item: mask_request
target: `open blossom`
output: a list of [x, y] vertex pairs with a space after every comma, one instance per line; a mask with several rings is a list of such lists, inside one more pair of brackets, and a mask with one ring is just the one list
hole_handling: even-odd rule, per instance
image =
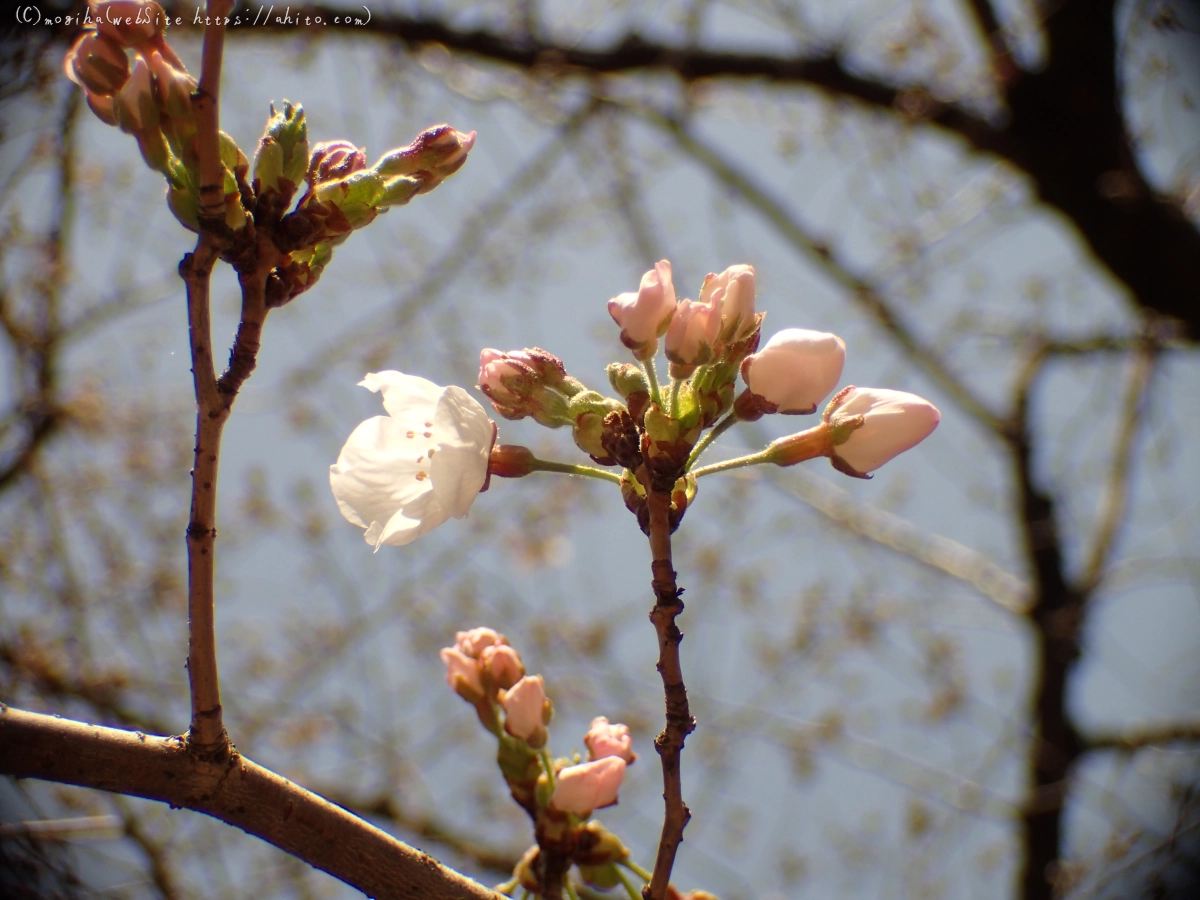
[[636, 759], [636, 755], [632, 750], [632, 738], [629, 727], [623, 724], [610, 724], [606, 717], [595, 717], [592, 722], [583, 742], [588, 749], [590, 761], [610, 757], [621, 758], [626, 764], [630, 764]]
[[752, 332], [756, 321], [755, 310], [755, 271], [752, 265], [739, 264], [730, 267], [719, 274], [710, 274], [705, 277], [699, 296], [699, 302], [721, 310], [721, 340], [733, 343], [748, 337]]
[[499, 692], [499, 701], [506, 713], [505, 730], [513, 736], [525, 741], [535, 748], [544, 746], [547, 736], [545, 725], [548, 717], [548, 706], [542, 675], [522, 677], [511, 689]]
[[582, 817], [588, 816], [594, 809], [612, 805], [617, 802], [619, 789], [625, 773], [626, 762], [618, 756], [611, 756], [564, 768], [558, 772], [555, 788], [548, 804], [555, 809]]
[[646, 358], [653, 353], [658, 337], [665, 332], [676, 310], [676, 298], [669, 260], [660, 260], [651, 271], [644, 273], [637, 293], [622, 293], [608, 302], [608, 311], [621, 330], [621, 339], [624, 345], [630, 348], [638, 358]]
[[931, 434], [940, 421], [940, 412], [933, 404], [913, 394], [885, 389], [854, 387], [847, 390], [844, 397], [835, 397], [836, 406], [825, 414], [836, 431], [839, 422], [861, 415], [864, 423], [835, 446], [834, 454], [857, 474], [866, 475], [901, 453], [915, 446]]
[[818, 404], [831, 393], [841, 377], [845, 359], [845, 344], [839, 337], [828, 333], [793, 328], [783, 330], [772, 337], [763, 348], [743, 361], [741, 369], [742, 375], [752, 393], [766, 401], [769, 411], [790, 414], [814, 412]]
[[486, 480], [488, 457], [494, 438], [494, 428], [481, 406], [459, 386], [441, 387], [424, 379], [392, 371], [368, 374], [360, 384], [383, 395], [383, 404], [389, 415], [372, 417], [359, 425], [348, 439], [330, 473], [330, 483], [340, 510], [347, 520], [366, 529], [365, 540], [377, 549], [382, 544], [404, 545], [453, 517], [463, 518]]

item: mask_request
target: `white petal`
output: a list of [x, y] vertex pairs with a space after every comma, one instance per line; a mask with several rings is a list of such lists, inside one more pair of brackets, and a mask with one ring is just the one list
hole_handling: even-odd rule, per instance
[[369, 373], [359, 384], [374, 392], [382, 391], [384, 407], [391, 416], [406, 425], [413, 423], [423, 425], [425, 421], [431, 421], [437, 404], [445, 389], [423, 378], [404, 374], [394, 370], [388, 370], [377, 373]]
[[461, 388], [452, 386], [445, 389], [433, 419], [437, 446], [431, 470], [434, 492], [438, 502], [447, 515], [462, 519], [467, 513], [485, 480], [493, 436], [492, 425], [481, 405]]
[[407, 544], [446, 521], [450, 517], [438, 502], [432, 490], [420, 496], [393, 515], [376, 539], [376, 549], [383, 544], [400, 546]]
[[[350, 436], [341, 451], [337, 463], [330, 468], [330, 484], [340, 510], [347, 520], [362, 527], [387, 523], [400, 508], [433, 489], [429, 470], [417, 462], [421, 440], [408, 438], [406, 430], [391, 417], [372, 417], [360, 424]], [[421, 471], [427, 472], [427, 477], [420, 478]]]

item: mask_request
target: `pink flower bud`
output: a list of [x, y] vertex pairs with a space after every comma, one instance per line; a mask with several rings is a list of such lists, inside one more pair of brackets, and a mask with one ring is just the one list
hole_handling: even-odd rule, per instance
[[699, 301], [720, 309], [722, 318], [721, 341], [732, 343], [745, 339], [752, 333], [756, 322], [755, 309], [755, 269], [747, 264], [739, 264], [728, 268], [718, 275], [710, 273], [705, 279], [699, 297]]
[[666, 333], [666, 355], [671, 362], [683, 366], [693, 366], [707, 363], [713, 360], [715, 346], [721, 331], [722, 318], [720, 305], [684, 299], [680, 301]]
[[[852, 469], [854, 474], [866, 475], [901, 453], [915, 446], [931, 434], [940, 421], [940, 411], [929, 402], [913, 394], [884, 389], [851, 387], [832, 401], [824, 416], [834, 431], [835, 457]], [[840, 428], [858, 416], [862, 416], [862, 425], [852, 430], [846, 428], [847, 437], [839, 437]]]
[[145, 59], [138, 58], [133, 67], [129, 78], [114, 99], [114, 108], [119, 126], [124, 132], [132, 134], [156, 127], [160, 119], [159, 109], [155, 100], [151, 72]]
[[562, 360], [539, 348], [531, 348], [506, 353], [486, 347], [480, 354], [479, 388], [491, 401], [498, 414], [514, 421], [529, 416], [548, 427], [556, 427], [572, 421], [567, 409], [567, 400], [582, 389], [582, 385], [567, 375]]
[[464, 164], [476, 138], [476, 132], [461, 133], [449, 125], [443, 124], [426, 129], [408, 146], [390, 151], [375, 164], [375, 171], [384, 176], [407, 175], [424, 172], [436, 183], [454, 173]]
[[366, 168], [365, 152], [349, 141], [340, 140], [317, 143], [313, 148], [306, 179], [311, 186], [334, 180], [341, 179]]
[[92, 4], [92, 13], [100, 33], [112, 38], [125, 47], [136, 48], [148, 41], [164, 34], [167, 22], [162, 6], [150, 0], [108, 0]]
[[588, 731], [584, 738], [584, 742], [589, 752], [589, 759], [594, 760], [611, 757], [621, 758], [626, 764], [630, 764], [637, 758], [632, 749], [632, 739], [629, 727], [623, 724], [610, 724], [606, 717], [595, 717], [592, 722]]
[[527, 742], [535, 749], [544, 745], [547, 737], [545, 726], [548, 718], [548, 704], [541, 675], [522, 677], [510, 690], [502, 690], [499, 695], [499, 702], [506, 712], [505, 729], [509, 734]]
[[479, 663], [494, 685], [503, 690], [511, 688], [525, 676], [525, 669], [519, 653], [513, 648], [505, 644], [496, 644], [483, 649], [479, 657]]
[[644, 359], [652, 356], [659, 336], [665, 332], [676, 310], [676, 298], [672, 280], [671, 264], [666, 260], [661, 260], [654, 268], [643, 275], [638, 292], [621, 294], [608, 302], [608, 311], [621, 330], [621, 339], [624, 345], [634, 351], [635, 358]]
[[145, 56], [154, 76], [154, 87], [160, 110], [167, 115], [178, 118], [190, 116], [192, 112], [190, 98], [198, 83], [185, 71], [180, 70], [164, 59], [162, 55], [156, 51], [151, 50]]
[[845, 358], [845, 345], [841, 339], [832, 334], [792, 328], [783, 330], [772, 337], [763, 348], [743, 361], [741, 369], [742, 375], [751, 391], [776, 408], [772, 411], [788, 414], [808, 414], [814, 412], [817, 406], [836, 386], [841, 376]]
[[64, 72], [72, 81], [97, 95], [108, 96], [117, 92], [126, 82], [130, 73], [129, 61], [125, 51], [121, 45], [107, 36], [88, 29], [81, 34], [64, 58]]
[[456, 649], [466, 656], [472, 659], [479, 659], [484, 649], [491, 646], [508, 644], [507, 638], [490, 628], [484, 627], [478, 627], [468, 631], [456, 633]]
[[610, 756], [560, 770], [558, 774], [555, 789], [548, 804], [555, 809], [582, 817], [588, 817], [594, 809], [612, 805], [617, 802], [619, 789], [625, 773], [626, 763], [621, 757]]
[[445, 648], [440, 651], [441, 658], [446, 667], [446, 680], [453, 690], [469, 702], [476, 702], [485, 696], [479, 662], [462, 653], [458, 648]]

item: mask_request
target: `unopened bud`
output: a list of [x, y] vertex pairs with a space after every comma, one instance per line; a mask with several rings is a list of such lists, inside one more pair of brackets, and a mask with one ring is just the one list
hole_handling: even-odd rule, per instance
[[511, 689], [499, 692], [499, 703], [506, 713], [504, 728], [507, 733], [524, 741], [535, 750], [545, 745], [548, 735], [546, 728], [552, 715], [552, 707], [545, 693], [544, 682], [541, 675], [527, 676], [520, 679]]
[[834, 334], [792, 328], [783, 330], [772, 337], [761, 350], [745, 358], [741, 365], [741, 373], [750, 390], [761, 399], [765, 412], [778, 412], [786, 414], [808, 414], [815, 412], [817, 405], [833, 390], [841, 376], [845, 358], [845, 343]]
[[119, 128], [127, 133], [133, 134], [156, 127], [159, 123], [160, 113], [154, 96], [151, 72], [148, 65], [144, 59], [138, 58], [131, 71], [129, 78], [114, 98], [114, 110]]
[[85, 89], [85, 96], [88, 106], [97, 117], [107, 125], [114, 126], [118, 125], [114, 105], [114, 98], [110, 96], [98, 95]]
[[613, 389], [627, 402], [631, 394], [637, 393], [649, 395], [649, 388], [647, 380], [642, 368], [632, 363], [614, 363], [608, 365], [606, 371]]
[[616, 464], [616, 459], [609, 455], [604, 446], [604, 422], [605, 414], [591, 411], [586, 411], [576, 417], [575, 423], [572, 434], [576, 445], [600, 465], [609, 466]]
[[270, 142], [278, 145], [281, 158], [276, 173], [274, 160], [264, 160], [264, 175], [259, 175], [258, 153], [256, 154], [255, 177], [260, 178], [262, 187], [290, 198], [309, 170], [310, 160], [306, 118], [302, 105], [283, 100], [282, 110], [277, 111], [272, 102], [270, 112], [259, 147], [260, 154]]
[[657, 350], [657, 338], [666, 331], [676, 310], [676, 299], [672, 279], [671, 264], [666, 260], [662, 260], [642, 276], [638, 292], [621, 294], [609, 301], [608, 308], [610, 315], [621, 330], [620, 337], [623, 344], [632, 351], [635, 359], [644, 360], [651, 358]]
[[94, 20], [100, 33], [116, 41], [125, 47], [135, 49], [150, 41], [163, 35], [167, 25], [167, 18], [161, 6], [152, 0], [107, 0], [91, 4]]
[[422, 172], [428, 173], [438, 181], [456, 172], [464, 164], [476, 137], [476, 131], [464, 134], [445, 124], [432, 127], [419, 134], [410, 145], [390, 151], [375, 164], [374, 169], [383, 176], [411, 175]]
[[507, 444], [495, 444], [491, 451], [488, 464], [488, 474], [504, 478], [515, 478], [527, 476], [533, 471], [534, 453], [524, 446]]
[[186, 72], [176, 68], [166, 61], [159, 52], [151, 50], [146, 57], [155, 79], [155, 91], [160, 110], [165, 114], [174, 118], [184, 118], [192, 116], [191, 97], [197, 86], [197, 82]]
[[120, 90], [129, 78], [130, 72], [128, 57], [121, 45], [109, 37], [88, 29], [82, 33], [68, 52], [64, 60], [64, 72], [72, 81], [97, 95], [110, 96]]
[[306, 178], [310, 185], [315, 185], [323, 182], [346, 177], [356, 172], [366, 168], [365, 152], [349, 141], [336, 140], [318, 143], [313, 147]]
[[460, 696], [468, 702], [474, 704], [483, 699], [485, 695], [480, 664], [477, 660], [471, 658], [456, 647], [442, 649], [439, 654], [446, 667], [446, 679], [451, 688]]
[[830, 429], [833, 447], [832, 460], [838, 470], [856, 477], [864, 477], [901, 453], [915, 446], [931, 434], [940, 421], [940, 412], [934, 405], [916, 395], [884, 389], [851, 387], [834, 396], [823, 416]]

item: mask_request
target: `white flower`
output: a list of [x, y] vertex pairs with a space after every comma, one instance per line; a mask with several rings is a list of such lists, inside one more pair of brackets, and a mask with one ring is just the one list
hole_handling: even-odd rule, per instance
[[373, 417], [360, 424], [349, 437], [330, 473], [330, 483], [340, 510], [347, 520], [366, 529], [365, 540], [377, 549], [381, 544], [404, 545], [452, 517], [463, 518], [485, 482], [494, 429], [483, 408], [459, 386], [442, 387], [424, 379], [392, 371], [368, 374], [360, 385], [383, 394], [383, 404], [389, 415]]

